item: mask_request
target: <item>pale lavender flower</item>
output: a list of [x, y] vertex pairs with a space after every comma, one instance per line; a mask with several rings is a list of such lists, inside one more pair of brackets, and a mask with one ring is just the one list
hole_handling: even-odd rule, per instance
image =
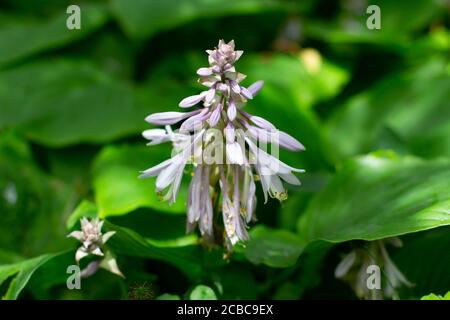
[[[247, 76], [236, 71], [234, 65], [244, 52], [235, 50], [234, 40], [227, 43], [220, 39], [218, 46], [212, 50], [207, 50], [209, 66], [198, 69], [199, 83], [207, 88], [198, 94], [182, 99], [178, 105], [183, 108], [200, 107], [190, 112], [164, 112], [147, 116], [146, 121], [158, 125], [166, 125], [165, 129], [151, 129], [143, 132], [143, 136], [150, 141], [149, 146], [169, 141], [173, 143], [174, 155], [170, 159], [142, 172], [140, 178], [156, 177], [156, 188], [163, 200], [175, 201], [182, 177], [187, 165], [192, 165], [192, 179], [188, 189], [187, 212], [187, 231], [192, 231], [198, 225], [201, 235], [208, 240], [214, 240], [213, 222], [214, 218], [214, 208], [221, 208], [222, 213], [226, 246], [230, 249], [238, 242], [248, 240], [247, 223], [255, 220], [256, 194], [255, 180], [260, 180], [266, 202], [269, 196], [284, 201], [287, 196], [283, 181], [298, 186], [300, 182], [293, 172], [305, 172], [300, 169], [296, 169], [285, 164], [259, 147], [259, 143], [282, 147], [294, 151], [304, 151], [303, 145], [287, 133], [277, 130], [273, 124], [265, 119], [248, 113], [242, 110], [248, 100], [253, 99], [263, 87], [263, 81], [257, 81], [247, 88], [240, 84]], [[174, 133], [169, 126], [180, 123], [179, 132]]]
[[98, 218], [95, 218], [90, 221], [83, 217], [80, 221], [81, 227], [81, 231], [74, 231], [69, 234], [68, 237], [72, 237], [80, 241], [83, 245], [76, 251], [76, 261], [79, 262], [83, 258], [91, 254], [99, 256], [103, 256], [103, 253], [100, 247], [109, 240], [115, 233], [115, 231], [110, 231], [102, 235], [101, 229], [104, 222], [99, 220]]

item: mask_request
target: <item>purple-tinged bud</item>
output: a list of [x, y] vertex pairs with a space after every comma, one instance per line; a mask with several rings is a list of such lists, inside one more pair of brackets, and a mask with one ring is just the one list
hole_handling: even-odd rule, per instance
[[241, 88], [238, 83], [234, 80], [230, 80], [230, 82], [229, 80], [230, 86], [233, 92], [236, 92], [234, 93], [239, 94], [241, 90], [240, 90]]
[[258, 116], [252, 115], [242, 110], [240, 110], [241, 115], [242, 114], [259, 127], [267, 130], [271, 130], [275, 129], [275, 127], [272, 123], [267, 120], [263, 118]]
[[181, 112], [169, 112], [155, 113], [148, 116], [145, 120], [150, 123], [152, 124], [159, 125], [171, 125], [191, 116], [198, 114], [201, 110], [193, 110], [195, 111], [185, 113]]
[[212, 74], [213, 72], [214, 71], [210, 68], [202, 67], [204, 68], [200, 68], [197, 70], [197, 74], [201, 76], [208, 76]]
[[264, 84], [264, 81], [260, 80], [258, 81], [257, 81], [248, 87], [248, 89], [252, 94], [254, 96], [261, 90]]
[[253, 96], [251, 92], [246, 88], [241, 86], [240, 88], [241, 92], [240, 90], [241, 95], [247, 99], [253, 99]]
[[224, 130], [226, 139], [227, 144], [228, 143], [233, 143], [235, 140], [235, 131], [234, 127], [231, 122], [229, 122]]
[[227, 115], [230, 121], [234, 121], [234, 118], [235, 120], [237, 114], [237, 110], [236, 105], [233, 100], [230, 100], [228, 106], [227, 111]]
[[183, 99], [179, 104], [180, 107], [185, 108], [191, 107], [197, 104], [204, 99], [205, 95], [205, 93], [201, 93], [201, 94], [190, 96]]
[[206, 105], [210, 105], [212, 102], [214, 98], [216, 93], [216, 89], [214, 87], [210, 89], [209, 89], [206, 94], [205, 97], [205, 103]]
[[222, 108], [222, 104], [218, 104], [216, 108], [212, 111], [210, 118], [208, 120], [209, 123], [211, 127], [212, 127], [216, 126], [220, 119]]

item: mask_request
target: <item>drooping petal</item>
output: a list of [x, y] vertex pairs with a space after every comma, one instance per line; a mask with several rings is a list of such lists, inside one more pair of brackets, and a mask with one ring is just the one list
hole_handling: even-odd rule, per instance
[[295, 175], [291, 173], [286, 173], [288, 174], [280, 174], [279, 176], [285, 181], [292, 185], [301, 185], [301, 183], [300, 181]]
[[356, 251], [352, 251], [344, 257], [338, 265], [335, 270], [334, 274], [336, 278], [341, 278], [347, 274], [350, 269], [354, 264], [356, 257]]
[[241, 115], [242, 114], [246, 117], [252, 122], [259, 127], [268, 130], [275, 130], [276, 128], [272, 123], [265, 119], [261, 117], [250, 114], [242, 110], [240, 110]]
[[176, 175], [173, 184], [171, 197], [169, 201], [169, 204], [171, 204], [175, 203], [177, 197], [181, 182], [183, 174], [183, 170], [179, 170]]
[[172, 159], [168, 159], [164, 161], [155, 166], [150, 168], [146, 170], [141, 172], [141, 175], [139, 175], [139, 178], [144, 178], [156, 176], [164, 169], [170, 165], [172, 161]]
[[156, 186], [157, 190], [162, 190], [164, 189], [172, 183], [178, 170], [179, 170], [182, 165], [184, 166], [180, 160], [181, 154], [177, 154], [172, 160], [169, 166], [168, 166], [161, 171], [157, 178], [156, 182]]
[[213, 225], [213, 212], [212, 203], [209, 190], [209, 166], [203, 166], [203, 170], [201, 187], [200, 198], [200, 202], [202, 205], [202, 209], [199, 221], [199, 226], [201, 234], [208, 237], [212, 237]]
[[202, 166], [198, 166], [194, 172], [194, 176], [191, 181], [188, 192], [189, 197], [188, 208], [188, 220], [190, 223], [194, 223], [198, 221], [200, 217], [200, 210], [201, 202], [200, 202], [202, 175]]

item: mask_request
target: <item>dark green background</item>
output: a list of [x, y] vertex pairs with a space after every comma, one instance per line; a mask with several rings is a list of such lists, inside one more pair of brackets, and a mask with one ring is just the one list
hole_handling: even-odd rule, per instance
[[[398, 267], [415, 286], [401, 291], [400, 298], [414, 299], [430, 293], [443, 294], [450, 290], [449, 228], [450, 220], [450, 104], [448, 4], [437, 0], [398, 1], [318, 0], [297, 1], [269, 0], [138, 0], [76, 1], [81, 8], [81, 30], [66, 30], [66, 7], [74, 1], [40, 0], [1, 0], [0, 5], [0, 294], [6, 298], [47, 299], [138, 299], [179, 297], [183, 298], [274, 299], [356, 298], [349, 287], [332, 275], [342, 256], [365, 242], [400, 235], [406, 245], [401, 249], [388, 248]], [[305, 169], [302, 187], [290, 190], [288, 200], [280, 205], [275, 199], [264, 206], [260, 189], [256, 226], [252, 226], [250, 243], [238, 247], [229, 262], [222, 259], [222, 248], [202, 248], [196, 235], [185, 235], [185, 200], [188, 174], [177, 203], [171, 208], [156, 199], [153, 180], [137, 180], [137, 173], [170, 156], [170, 146], [147, 147], [140, 133], [151, 126], [143, 121], [150, 112], [176, 111], [179, 100], [200, 90], [194, 70], [208, 64], [204, 50], [213, 48], [222, 37], [226, 42], [234, 38], [237, 48], [245, 51], [236, 68], [248, 76], [243, 85], [262, 79], [266, 86], [246, 108], [299, 139], [307, 148], [303, 153], [282, 152], [280, 157], [290, 165]], [[82, 290], [66, 290], [67, 266], [74, 263], [75, 241], [65, 237], [81, 215], [106, 217], [106, 228], [118, 232], [109, 242], [126, 280], [102, 270], [82, 283]], [[366, 29], [366, 7], [373, 2], [381, 8], [381, 30]]]

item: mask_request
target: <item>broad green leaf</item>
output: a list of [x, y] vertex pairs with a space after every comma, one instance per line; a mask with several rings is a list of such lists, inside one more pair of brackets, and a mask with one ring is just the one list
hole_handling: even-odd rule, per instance
[[24, 260], [24, 258], [18, 254], [17, 253], [2, 249], [0, 249], [0, 264], [9, 264], [18, 262], [22, 260]]
[[[296, 300], [302, 298], [304, 295], [306, 290], [316, 287], [323, 281], [322, 277], [326, 257], [333, 245], [332, 243], [321, 241], [316, 241], [308, 244], [301, 254], [301, 257], [296, 265], [292, 269], [296, 272], [292, 272], [293, 276], [283, 283], [276, 279], [270, 279], [272, 285], [277, 288], [273, 299], [286, 300]], [[291, 269], [286, 269], [285, 272], [290, 272]], [[266, 290], [272, 288], [270, 286]]]
[[6, 300], [17, 299], [20, 293], [26, 285], [33, 274], [37, 269], [45, 263], [52, 258], [56, 256], [56, 254], [48, 254], [20, 262], [14, 264], [4, 265], [0, 265], [0, 284], [1, 284], [10, 277], [14, 277], [9, 285], [5, 295], [2, 298]]
[[[306, 33], [311, 37], [318, 38], [329, 43], [342, 43], [349, 44], [366, 43], [387, 45], [391, 48], [401, 50], [414, 33], [430, 24], [435, 16], [444, 15], [445, 8], [443, 3], [439, 1], [418, 0], [412, 3], [407, 1], [371, 0], [366, 5], [342, 7], [337, 18], [331, 21], [325, 21], [318, 19], [312, 19], [305, 24]], [[372, 30], [367, 27], [368, 18], [374, 15], [372, 11], [370, 14], [366, 12], [370, 5], [377, 5], [380, 10], [380, 25], [381, 29], [376, 29]]]
[[194, 288], [190, 294], [189, 299], [192, 300], [217, 300], [217, 297], [214, 291], [214, 290], [207, 286], [203, 285], [199, 285]]
[[390, 153], [383, 153], [379, 152], [347, 161], [325, 189], [312, 200], [305, 212], [298, 221], [298, 231], [301, 238], [305, 241], [319, 239], [335, 242], [341, 242], [355, 239], [374, 240], [433, 228], [450, 224], [450, 162], [446, 160], [425, 161], [414, 158], [398, 158]]
[[74, 194], [72, 189], [59, 180], [54, 179], [43, 173], [33, 160], [29, 146], [10, 132], [5, 131], [1, 133], [0, 144], [0, 224], [6, 232], [0, 232], [0, 247], [5, 250], [12, 251], [25, 257], [33, 257], [44, 253], [58, 251], [68, 247], [69, 243], [65, 241], [65, 231], [64, 225], [65, 215], [70, 213], [73, 208], [71, 199]]
[[174, 265], [190, 278], [194, 279], [199, 277], [202, 267], [200, 263], [201, 255], [200, 248], [196, 246], [172, 247], [168, 247], [157, 245], [153, 240], [152, 244], [142, 236], [132, 230], [114, 225], [106, 221], [105, 226], [105, 231], [116, 231], [116, 233], [107, 243], [114, 253], [118, 255], [126, 255], [159, 260], [167, 262]]
[[397, 266], [410, 282], [415, 285], [410, 288], [403, 288], [399, 296], [403, 298], [410, 297], [414, 297], [418, 298], [431, 292], [444, 296], [450, 287], [450, 275], [448, 271], [450, 267], [450, 257], [446, 253], [450, 244], [450, 228], [444, 227], [412, 235], [403, 239], [403, 247], [393, 252], [391, 256]]
[[371, 89], [353, 97], [332, 116], [327, 126], [328, 138], [337, 158], [343, 158], [381, 148], [390, 148], [402, 153], [410, 152], [428, 158], [444, 155], [450, 155], [450, 127], [447, 120], [450, 116], [448, 105], [450, 82], [448, 63], [445, 59], [438, 56], [431, 59], [419, 67], [384, 78]]
[[93, 183], [96, 200], [99, 210], [99, 215], [102, 217], [125, 214], [138, 208], [145, 207], [164, 212], [173, 213], [185, 213], [186, 193], [186, 189], [182, 185], [179, 192], [176, 203], [170, 206], [166, 202], [162, 202], [156, 193], [155, 182], [155, 178], [141, 179], [138, 178], [140, 172], [170, 158], [170, 148], [166, 145], [146, 147], [144, 140], [142, 146], [111, 146], [104, 148], [94, 163], [93, 172]]
[[163, 245], [169, 247], [177, 247], [189, 245], [193, 245], [198, 243], [198, 236], [194, 233], [186, 234], [186, 215], [170, 214], [165, 213], [146, 208], [141, 208], [125, 215], [115, 216], [109, 216], [108, 219], [113, 224], [128, 228], [133, 230], [141, 235], [151, 242], [155, 241], [156, 244]]
[[28, 20], [22, 17], [17, 17], [16, 23], [10, 23], [0, 29], [0, 66], [13, 62], [44, 51], [64, 46], [83, 38], [100, 28], [108, 21], [108, 12], [104, 6], [94, 5], [81, 5], [81, 29], [69, 30], [66, 25], [66, 21], [69, 15], [66, 12], [67, 5], [60, 8], [60, 14], [45, 20]]
[[131, 2], [124, 0], [112, 0], [111, 6], [114, 13], [122, 27], [129, 36], [141, 38], [151, 36], [157, 32], [169, 29], [199, 18], [208, 17], [214, 17], [238, 14], [252, 14], [266, 11], [283, 10], [287, 7], [282, 1], [266, 0], [242, 0], [238, 1], [216, 0], [186, 0], [182, 2], [175, 0], [160, 1], [158, 0], [135, 0]]
[[[253, 300], [257, 299], [257, 283], [250, 267], [246, 264], [238, 264], [231, 263], [213, 270], [212, 272], [211, 278], [217, 289], [219, 299], [230, 300]], [[247, 285], [242, 286], [243, 282]]]
[[[139, 105], [135, 102], [134, 91], [130, 85], [114, 79], [88, 62], [69, 60], [56, 60], [50, 61], [45, 60], [6, 71], [0, 73], [0, 128], [20, 125], [22, 131], [31, 139], [39, 143], [55, 147], [70, 145], [82, 142], [100, 143], [124, 136], [134, 134], [145, 128], [144, 118], [149, 112], [146, 106]], [[101, 118], [101, 122], [96, 121]]]
[[251, 229], [249, 242], [246, 244], [245, 255], [248, 260], [255, 264], [263, 263], [271, 267], [280, 268], [288, 267], [294, 265], [305, 247], [305, 243], [295, 234], [285, 230], [271, 229], [262, 225], [259, 225]]
[[[73, 245], [71, 249], [61, 253], [49, 260], [37, 269], [31, 278], [27, 285], [27, 292], [29, 292], [37, 299], [52, 299], [52, 294], [51, 289], [58, 286], [63, 287], [64, 290], [70, 291], [66, 285], [68, 278], [71, 274], [67, 272], [68, 267], [76, 264], [75, 258], [76, 242], [74, 241], [68, 241]], [[82, 290], [83, 288], [83, 279], [82, 281]], [[83, 268], [84, 265], [80, 267]]]

